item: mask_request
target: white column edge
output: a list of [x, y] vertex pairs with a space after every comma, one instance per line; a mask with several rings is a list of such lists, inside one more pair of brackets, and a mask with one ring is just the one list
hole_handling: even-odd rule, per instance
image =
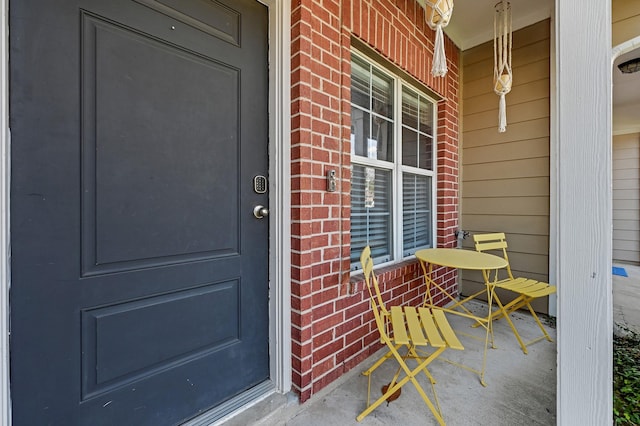
[[[556, 32], [555, 23], [556, 19], [554, 10], [551, 15], [550, 30], [550, 147], [549, 151], [550, 157], [550, 200], [549, 233], [549, 283], [557, 285], [558, 267], [557, 257], [558, 253], [558, 191], [557, 185], [558, 173], [558, 131], [557, 108], [556, 67]], [[548, 312], [550, 316], [557, 317], [557, 294], [553, 294], [549, 296], [548, 307]]]
[[0, 425], [11, 425], [11, 409], [9, 363], [10, 356], [9, 347], [9, 318], [10, 308], [9, 304], [10, 270], [9, 204], [10, 160], [10, 140], [8, 98], [9, 31], [8, 22], [8, 0], [0, 0], [0, 32], [1, 36], [0, 47], [0, 94], [0, 170], [0, 229], [0, 345], [2, 356], [0, 364]]

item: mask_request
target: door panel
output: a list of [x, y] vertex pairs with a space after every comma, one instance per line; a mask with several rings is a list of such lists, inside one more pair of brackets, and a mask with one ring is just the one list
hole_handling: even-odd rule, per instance
[[[112, 271], [131, 266], [140, 267], [150, 263], [181, 261], [237, 254], [239, 249], [238, 163], [240, 132], [238, 109], [226, 106], [239, 105], [239, 70], [133, 32], [83, 14], [83, 71], [82, 75], [83, 123], [83, 222], [86, 226], [83, 232], [85, 268]], [[178, 85], [173, 82], [177, 75], [185, 79]], [[176, 163], [190, 165], [184, 168], [175, 167]], [[221, 109], [221, 99], [228, 103]], [[211, 144], [211, 135], [217, 135]]]
[[268, 171], [267, 142], [267, 9], [257, 1], [154, 0], [70, 1], [21, 0], [11, 3], [11, 95], [12, 166], [11, 211], [12, 218], [11, 365], [14, 425], [67, 424], [178, 424], [268, 379], [268, 222], [252, 216], [253, 205], [267, 205], [268, 195], [253, 192], [253, 176]]
[[[240, 340], [238, 323], [228, 321], [225, 315], [237, 318], [239, 282], [235, 280], [136, 301], [82, 311], [82, 353], [83, 401], [129, 382], [133, 382], [143, 376], [170, 368], [176, 363], [195, 358], [223, 349], [225, 345], [237, 344]], [[217, 304], [231, 306], [230, 310], [210, 309]], [[172, 345], [165, 344], [170, 341]]]

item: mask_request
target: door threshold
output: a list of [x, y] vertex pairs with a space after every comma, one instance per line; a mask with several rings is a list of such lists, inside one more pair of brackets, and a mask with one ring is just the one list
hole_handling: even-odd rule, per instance
[[270, 379], [221, 404], [213, 408], [182, 424], [181, 426], [212, 426], [221, 425], [241, 413], [273, 395], [275, 404], [279, 405], [282, 399], [282, 405], [286, 404], [287, 397], [276, 392], [276, 388], [274, 384]]

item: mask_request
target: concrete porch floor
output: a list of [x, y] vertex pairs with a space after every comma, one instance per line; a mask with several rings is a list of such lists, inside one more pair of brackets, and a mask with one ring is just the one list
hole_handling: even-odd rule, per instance
[[[494, 325], [496, 349], [489, 349], [485, 379], [488, 386], [484, 388], [475, 374], [442, 361], [433, 362], [429, 369], [437, 381], [436, 387], [445, 422], [451, 426], [488, 425], [556, 425], [556, 344], [543, 340], [529, 346], [529, 355], [523, 354], [506, 322], [498, 320]], [[295, 394], [284, 395], [274, 394], [228, 420], [218, 423], [225, 426], [265, 426], [280, 425], [293, 426], [404, 425], [433, 425], [437, 423], [411, 383], [404, 386], [401, 397], [388, 405], [383, 403], [360, 423], [354, 419], [366, 407], [367, 378], [361, 375], [384, 351], [373, 356], [315, 395], [304, 404], [299, 404]], [[640, 266], [617, 263], [613, 265], [625, 268], [628, 277], [613, 275], [613, 320], [615, 333], [624, 333], [630, 330], [640, 333]], [[466, 336], [460, 336], [466, 351], [446, 351], [443, 356], [471, 366], [479, 366], [481, 362], [483, 342]], [[396, 363], [390, 361], [374, 372], [372, 380], [372, 400], [378, 397], [380, 387], [394, 375]], [[539, 330], [530, 315], [519, 312], [515, 324], [525, 340], [538, 336]], [[456, 331], [482, 336], [481, 330], [470, 328], [470, 321], [450, 314], [449, 318]], [[428, 395], [432, 399], [431, 389], [423, 374], [419, 380]], [[555, 341], [557, 331], [545, 321], [545, 326]], [[479, 310], [487, 307], [479, 302], [473, 309]]]
[[618, 334], [625, 334], [632, 331], [640, 335], [640, 266], [614, 263], [614, 266], [623, 267], [627, 273], [628, 277], [613, 275], [613, 310], [614, 332]]
[[[540, 341], [530, 346], [528, 355], [523, 354], [507, 323], [503, 321], [496, 321], [494, 327], [496, 349], [488, 349], [485, 379], [487, 387], [481, 386], [478, 375], [440, 360], [434, 361], [429, 368], [437, 382], [436, 389], [445, 422], [449, 425], [556, 425], [556, 344], [545, 340]], [[429, 425], [438, 424], [412, 384], [408, 383], [403, 387], [401, 397], [387, 406], [386, 401], [359, 423], [355, 417], [366, 408], [367, 380], [361, 373], [372, 365], [384, 351], [368, 359], [300, 406], [295, 395], [273, 395], [221, 424], [225, 426], [268, 425], [306, 426], [355, 425]], [[449, 319], [456, 331], [478, 337], [483, 340], [460, 335], [465, 351], [447, 350], [440, 356], [476, 368], [481, 365], [484, 340], [483, 329], [473, 328], [469, 319], [449, 314]], [[394, 375], [397, 363], [388, 361], [373, 373], [371, 384], [371, 401], [380, 395], [380, 389]], [[540, 331], [530, 315], [518, 313], [514, 322], [525, 341], [537, 337]], [[430, 385], [423, 373], [418, 380], [433, 401]], [[486, 305], [474, 302], [470, 307], [473, 311], [486, 309]], [[555, 330], [544, 320], [548, 333], [555, 341]], [[415, 365], [413, 361], [407, 361], [410, 368]]]

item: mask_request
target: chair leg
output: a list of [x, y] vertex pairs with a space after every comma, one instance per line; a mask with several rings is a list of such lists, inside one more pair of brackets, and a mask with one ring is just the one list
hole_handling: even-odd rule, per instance
[[[437, 394], [435, 387], [436, 381], [434, 377], [431, 374], [426, 365], [422, 370], [430, 383], [438, 413], [442, 416], [442, 411]], [[417, 361], [426, 358], [423, 356], [419, 356], [413, 344], [408, 353], [411, 357]], [[428, 398], [424, 392], [425, 391], [419, 392], [423, 389], [421, 387], [418, 391], [424, 399], [426, 404], [429, 405]], [[427, 358], [431, 356], [431, 355], [427, 353]]]
[[530, 312], [541, 330], [544, 336], [549, 342], [553, 342], [553, 340], [548, 333], [539, 319], [539, 318], [531, 306], [530, 303], [527, 303], [527, 306]]
[[501, 314], [500, 319], [503, 315], [510, 326], [524, 353], [525, 354], [529, 354], [526, 346], [518, 332], [510, 317], [509, 313], [502, 304], [498, 297], [494, 295], [494, 298], [499, 307]]
[[495, 311], [492, 315], [492, 321], [500, 320], [504, 315], [506, 311], [507, 315], [518, 310], [524, 306], [525, 306], [525, 302], [522, 295], [520, 296], [503, 306], [505, 310], [499, 310]]
[[[495, 320], [505, 317], [513, 331], [522, 349], [524, 354], [528, 354], [527, 346], [537, 342], [543, 339], [553, 342], [553, 340], [544, 327], [530, 304], [533, 299], [534, 298], [526, 297], [524, 295], [503, 306], [503, 309], [496, 311], [492, 319]], [[510, 317], [511, 314], [526, 306], [542, 333], [542, 336], [531, 340], [525, 343], [517, 331]], [[500, 304], [499, 299], [497, 299], [498, 303]]]
[[[393, 353], [389, 350], [386, 354], [379, 359], [367, 370], [362, 373], [362, 375], [367, 376], [368, 376], [376, 369], [386, 361], [392, 357]], [[403, 345], [399, 344], [395, 346], [396, 351], [400, 349]]]
[[[445, 426], [445, 423], [441, 415], [425, 393], [419, 383], [413, 376], [405, 376], [403, 379], [393, 385], [388, 387], [387, 392], [383, 394], [380, 398], [370, 405], [361, 413], [357, 416], [356, 420], [361, 421], [369, 414], [396, 392], [404, 386], [407, 382], [411, 381], [414, 385], [430, 410], [440, 425]], [[418, 373], [419, 371], [414, 372]], [[410, 370], [409, 374], [411, 374]]]
[[[426, 358], [424, 357], [419, 356], [415, 349], [415, 345], [414, 347], [413, 345], [409, 351], [410, 356], [411, 354], [411, 358], [418, 360], [418, 359], [422, 359]], [[424, 371], [425, 375], [429, 380], [431, 384], [436, 384], [436, 381], [431, 374], [427, 368], [426, 368], [422, 371]]]
[[428, 407], [440, 425], [444, 426], [445, 424], [440, 411], [433, 404], [424, 391], [415, 377], [419, 372], [425, 370], [428, 365], [442, 353], [446, 349], [443, 347], [438, 349], [421, 362], [419, 362], [417, 367], [412, 370], [407, 366], [404, 360], [395, 347], [389, 348], [400, 365], [406, 376], [396, 383], [389, 386], [386, 392], [378, 399], [370, 405], [361, 413], [357, 416], [356, 420], [361, 421], [376, 408], [408, 382], [411, 381], [414, 385]]

